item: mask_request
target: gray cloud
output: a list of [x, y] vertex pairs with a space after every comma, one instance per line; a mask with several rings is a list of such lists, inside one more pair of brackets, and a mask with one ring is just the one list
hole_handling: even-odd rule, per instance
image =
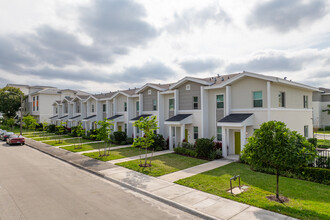
[[128, 46], [135, 46], [144, 43], [153, 38], [158, 34], [155, 28], [143, 20], [146, 15], [145, 8], [131, 0], [97, 0], [92, 2], [92, 7], [81, 8], [80, 14], [80, 18], [83, 28], [95, 39], [102, 43], [110, 43], [116, 45], [127, 47]]
[[255, 72], [278, 71], [295, 71], [300, 70], [303, 66], [304, 62], [308, 58], [302, 57], [288, 58], [287, 56], [280, 54], [267, 54], [262, 56], [253, 58], [250, 60], [246, 62], [238, 63], [233, 63], [227, 66], [226, 70], [229, 72], [235, 72], [245, 70]]
[[203, 72], [212, 71], [219, 67], [223, 65], [223, 61], [216, 59], [191, 59], [193, 60], [188, 60], [180, 62], [179, 64], [187, 73], [191, 73], [193, 74]]
[[324, 78], [322, 79], [330, 77], [330, 71], [320, 71], [322, 72], [318, 72], [314, 74], [313, 73], [313, 78]]
[[231, 19], [227, 13], [218, 6], [214, 5], [210, 5], [210, 6], [199, 10], [193, 9], [186, 10], [181, 13], [183, 14], [177, 14], [177, 12], [174, 16], [174, 22], [165, 27], [164, 30], [166, 30], [172, 33], [180, 33], [183, 31], [190, 31], [195, 27], [201, 27], [205, 25], [206, 23], [210, 21], [216, 23], [230, 23]]
[[287, 32], [300, 26], [310, 24], [320, 19], [326, 15], [326, 7], [325, 0], [309, 0], [308, 2], [299, 0], [272, 0], [270, 1], [262, 2], [256, 5], [247, 21], [248, 25], [252, 27], [259, 28], [272, 28], [280, 32]]

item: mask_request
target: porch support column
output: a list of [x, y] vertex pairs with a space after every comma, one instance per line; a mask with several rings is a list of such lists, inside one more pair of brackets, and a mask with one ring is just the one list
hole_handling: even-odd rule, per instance
[[228, 156], [227, 151], [227, 134], [226, 136], [227, 131], [226, 133], [227, 129], [224, 127], [223, 126], [222, 133], [222, 155], [223, 157], [227, 157]]
[[225, 106], [225, 116], [229, 115], [231, 112], [231, 86], [226, 86], [226, 91]]
[[246, 138], [246, 126], [243, 126], [241, 129], [241, 151], [243, 151], [244, 147], [246, 143], [245, 144]]
[[267, 120], [270, 121], [271, 119], [271, 86], [269, 81], [267, 81]]
[[136, 127], [133, 126], [133, 137], [136, 138], [136, 132], [137, 134], [136, 130]]
[[117, 123], [116, 121], [114, 124], [114, 131], [117, 131], [118, 128]]
[[[185, 134], [185, 124], [181, 125], [181, 141], [179, 142], [182, 142], [184, 138]], [[187, 141], [187, 140], [186, 139], [186, 141]]]
[[173, 150], [173, 140], [172, 127], [173, 126], [169, 125], [169, 150]]

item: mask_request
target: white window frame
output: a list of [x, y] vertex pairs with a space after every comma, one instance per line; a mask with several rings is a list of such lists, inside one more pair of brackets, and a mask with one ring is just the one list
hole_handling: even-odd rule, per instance
[[309, 130], [308, 125], [304, 125], [304, 137], [307, 138], [309, 137]]
[[158, 100], [154, 99], [153, 98], [152, 103], [153, 109], [152, 107], [153, 111], [157, 111], [157, 101]]
[[[197, 96], [193, 96], [193, 110], [198, 110], [199, 108], [199, 103], [198, 105], [199, 100], [199, 97]], [[197, 97], [197, 101], [196, 103], [194, 99], [194, 98]], [[195, 108], [195, 103], [197, 104], [197, 108]]]
[[190, 84], [186, 84], [186, 90], [190, 90], [191, 88]]
[[305, 95], [303, 97], [303, 107], [306, 109], [308, 109], [308, 97], [309, 96]]
[[[169, 111], [174, 111], [175, 109], [175, 100], [176, 99], [172, 98], [170, 99], [169, 100]], [[170, 101], [173, 100], [173, 109], [171, 109], [171, 106]]]
[[151, 89], [148, 90], [148, 95], [151, 95]]
[[278, 106], [281, 108], [285, 108], [286, 106], [286, 93], [281, 91], [280, 91], [278, 96], [279, 100], [278, 98], [279, 103], [278, 101]]
[[[263, 106], [263, 91], [253, 91], [252, 94], [253, 98], [252, 96], [253, 100], [253, 108], [262, 108]], [[262, 93], [261, 94], [261, 99], [257, 99], [254, 98], [254, 94], [258, 92]], [[255, 106], [255, 101], [260, 101], [261, 100], [261, 106]]]
[[[222, 141], [222, 127], [221, 126], [217, 126], [216, 130], [217, 134], [217, 141]], [[219, 134], [218, 129], [219, 128], [221, 128], [221, 132]], [[218, 137], [221, 136], [221, 138]]]
[[91, 112], [94, 113], [95, 111], [95, 107], [93, 103], [91, 106]]
[[[225, 105], [224, 107], [225, 103], [225, 98], [224, 94], [219, 94], [217, 95], [216, 96], [216, 109], [224, 109]], [[222, 104], [223, 102], [223, 107], [221, 108], [218, 107], [218, 103], [217, 98], [218, 96], [222, 96], [223, 98]]]

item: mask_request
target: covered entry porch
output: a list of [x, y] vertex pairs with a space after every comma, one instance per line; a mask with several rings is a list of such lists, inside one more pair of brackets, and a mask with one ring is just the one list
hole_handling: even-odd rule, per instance
[[124, 122], [124, 116], [122, 115], [116, 115], [112, 116], [106, 119], [109, 120], [110, 120], [110, 122], [114, 124], [113, 131], [122, 131], [122, 126], [124, 125], [122, 125]]
[[[193, 118], [192, 114], [178, 114], [166, 120], [164, 124], [169, 126], [169, 149], [173, 151], [173, 147], [177, 146], [177, 144], [181, 142], [185, 139], [188, 141], [188, 133], [186, 127], [187, 125], [192, 124], [193, 120]], [[180, 132], [176, 131], [179, 129]]]
[[134, 122], [138, 121], [141, 117], [144, 118], [152, 116], [151, 114], [143, 114], [138, 116], [137, 116], [133, 118], [129, 121], [132, 125], [133, 131], [133, 136], [134, 138], [141, 137], [144, 135], [142, 131], [140, 131], [138, 127], [135, 127], [133, 126]]
[[225, 117], [217, 122], [217, 126], [222, 127], [222, 153], [223, 157], [226, 157], [236, 155], [240, 155], [241, 151], [243, 150], [246, 143], [246, 139], [248, 134], [248, 130], [251, 130], [253, 125], [253, 113], [246, 113], [244, 114], [231, 114]]

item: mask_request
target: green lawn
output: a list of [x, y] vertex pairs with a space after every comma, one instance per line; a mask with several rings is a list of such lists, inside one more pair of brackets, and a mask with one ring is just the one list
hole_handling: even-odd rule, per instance
[[320, 145], [324, 145], [328, 147], [326, 148], [330, 148], [330, 140], [322, 139], [318, 139], [317, 144]]
[[[105, 144], [103, 143], [95, 143], [91, 144], [83, 144], [81, 147], [83, 148], [75, 149], [75, 146], [60, 147], [63, 149], [73, 152], [80, 152], [84, 151], [93, 150], [97, 149], [104, 148]], [[113, 147], [118, 146], [113, 144], [110, 146]]]
[[[9, 128], [6, 126], [1, 125], [0, 128], [0, 129], [16, 133], [17, 134], [21, 133], [20, 132], [20, 127], [14, 127], [13, 129]], [[22, 132], [24, 136], [24, 133], [35, 132], [37, 131], [31, 130], [27, 129], [29, 130], [23, 128]]]
[[[39, 136], [29, 137], [32, 139], [38, 141], [53, 140], [58, 139], [58, 135], [52, 134], [47, 134], [49, 135]], [[61, 136], [62, 139], [68, 138], [72, 138], [74, 137], [67, 135], [63, 135], [65, 136]]]
[[[252, 171], [247, 164], [233, 163], [222, 167], [212, 170], [184, 179], [176, 181], [176, 183], [209, 193], [244, 203], [301, 219], [330, 219], [330, 186], [306, 181], [283, 177], [280, 177], [279, 186], [280, 194], [289, 198], [291, 200], [287, 203], [283, 204], [267, 200], [266, 196], [275, 194], [276, 188], [276, 176]], [[234, 196], [227, 192], [230, 187], [230, 178], [235, 175], [241, 175], [241, 183], [250, 186], [248, 190], [240, 195]], [[238, 181], [234, 184], [238, 186]]]
[[105, 157], [99, 157], [99, 152], [89, 153], [87, 153], [83, 154], [83, 155], [96, 159], [103, 161], [106, 161], [120, 159], [122, 158], [136, 156], [144, 153], [144, 150], [140, 151], [140, 149], [139, 148], [131, 147], [127, 147], [125, 148], [118, 149], [116, 150], [112, 150], [110, 151], [110, 155]]
[[168, 154], [152, 157], [151, 160], [152, 167], [148, 168], [143, 168], [139, 166], [139, 160], [130, 161], [121, 163], [117, 163], [116, 165], [122, 166], [148, 175], [157, 177], [163, 175], [181, 170], [208, 162], [208, 161], [200, 159], [189, 157], [184, 156], [172, 153]]
[[[61, 143], [57, 143], [58, 140], [50, 141], [43, 142], [45, 143], [53, 146], [57, 146], [66, 145], [78, 143], [93, 142], [90, 140], [85, 139], [81, 138], [78, 138], [66, 140], [61, 138]], [[82, 140], [79, 140], [80, 139]]]

